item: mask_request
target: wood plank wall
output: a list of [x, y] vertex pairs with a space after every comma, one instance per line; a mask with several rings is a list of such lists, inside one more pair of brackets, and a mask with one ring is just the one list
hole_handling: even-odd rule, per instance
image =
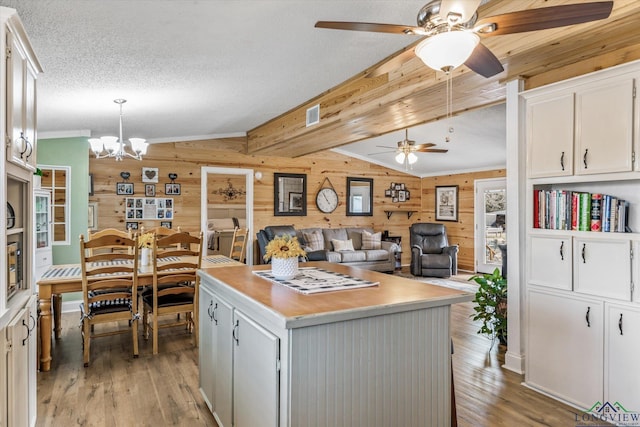
[[[127, 160], [116, 162], [111, 159], [97, 160], [90, 155], [89, 167], [94, 180], [94, 194], [89, 201], [98, 203], [98, 228], [114, 227], [120, 229], [125, 229], [124, 206], [124, 196], [115, 195], [116, 183], [123, 181], [119, 172], [128, 171], [131, 175], [128, 181], [134, 183], [135, 196], [144, 197], [141, 167], [159, 168], [159, 182], [156, 186], [156, 197], [165, 197], [164, 184], [169, 182], [168, 173], [176, 173], [178, 177], [175, 182], [181, 184], [181, 195], [174, 195], [174, 211], [173, 226], [191, 232], [200, 230], [201, 219], [200, 214], [201, 166], [216, 166], [230, 168], [247, 168], [262, 172], [262, 178], [254, 181], [254, 240], [256, 231], [268, 225], [291, 224], [299, 228], [316, 227], [368, 226], [378, 231], [389, 230], [390, 235], [401, 235], [404, 244], [403, 264], [408, 264], [410, 259], [408, 248], [409, 237], [408, 230], [411, 223], [422, 221], [419, 212], [408, 219], [406, 214], [394, 214], [388, 220], [383, 210], [402, 209], [419, 211], [421, 206], [420, 193], [420, 178], [412, 176], [363, 161], [327, 151], [297, 158], [265, 156], [252, 156], [243, 154], [244, 140], [236, 144], [219, 144], [214, 140], [151, 144], [143, 161]], [[273, 216], [273, 172], [307, 174], [307, 216], [277, 217]], [[346, 217], [346, 176], [374, 178], [374, 215], [370, 217]], [[329, 178], [339, 196], [340, 206], [331, 214], [322, 214], [315, 205], [315, 196], [326, 178]], [[384, 196], [384, 191], [393, 182], [403, 183], [411, 193], [411, 200], [394, 204], [390, 198]], [[139, 224], [148, 228], [159, 225], [159, 221], [144, 221]]]
[[506, 169], [499, 169], [490, 171], [456, 174], [422, 178], [422, 188], [421, 201], [422, 219], [426, 222], [441, 222], [435, 220], [435, 186], [458, 185], [458, 222], [445, 221], [440, 223], [445, 224], [450, 244], [459, 244], [458, 265], [461, 270], [475, 271], [474, 258], [474, 201], [475, 197], [474, 190], [474, 182], [478, 179], [486, 179], [502, 177], [506, 177]]

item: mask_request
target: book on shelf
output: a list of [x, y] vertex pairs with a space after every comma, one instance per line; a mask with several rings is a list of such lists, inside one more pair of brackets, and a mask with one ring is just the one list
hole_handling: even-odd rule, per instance
[[591, 231], [597, 232], [601, 231], [601, 210], [602, 194], [596, 193], [591, 194], [591, 220], [590, 227]]
[[602, 232], [631, 232], [628, 225], [629, 219], [629, 211], [630, 205], [628, 201], [611, 195], [596, 193], [577, 192], [568, 190], [543, 190], [535, 189], [533, 196], [533, 227], [544, 229]]

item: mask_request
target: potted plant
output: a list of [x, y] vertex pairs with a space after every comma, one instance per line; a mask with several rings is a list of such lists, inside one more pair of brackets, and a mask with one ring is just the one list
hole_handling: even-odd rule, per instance
[[475, 313], [471, 315], [474, 321], [480, 320], [483, 323], [478, 331], [479, 334], [485, 334], [492, 339], [490, 350], [492, 348], [497, 338], [501, 344], [507, 344], [507, 280], [501, 275], [500, 271], [497, 267], [491, 274], [481, 274], [470, 277], [469, 280], [475, 281], [479, 286], [474, 299], [475, 304], [474, 309]]
[[306, 253], [301, 247], [297, 238], [286, 235], [281, 236], [277, 236], [267, 244], [264, 258], [266, 262], [271, 258], [272, 270], [272, 274], [276, 279], [285, 280], [293, 279], [298, 271], [298, 257], [305, 257]]
[[33, 174], [34, 176], [33, 183], [33, 187], [36, 188], [41, 188], [41, 180], [43, 175], [43, 171], [39, 168], [36, 168], [36, 169]]

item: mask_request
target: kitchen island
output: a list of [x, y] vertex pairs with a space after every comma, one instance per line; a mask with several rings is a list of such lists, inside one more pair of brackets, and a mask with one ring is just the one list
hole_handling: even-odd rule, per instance
[[269, 270], [271, 265], [226, 267], [200, 270], [200, 380], [201, 390], [220, 427], [268, 426], [293, 427], [316, 426], [449, 426], [451, 406], [450, 339], [450, 304], [472, 300], [473, 294], [382, 273], [326, 262], [303, 263], [307, 268], [313, 266], [379, 284], [371, 287], [305, 295], [257, 276], [253, 270]]

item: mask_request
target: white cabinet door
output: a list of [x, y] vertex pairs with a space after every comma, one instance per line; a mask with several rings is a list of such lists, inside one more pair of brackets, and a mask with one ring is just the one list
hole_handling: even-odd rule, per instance
[[573, 174], [574, 118], [574, 101], [573, 94], [564, 94], [527, 101], [527, 135], [528, 157], [528, 177], [565, 176]]
[[214, 347], [213, 351], [214, 361], [214, 392], [213, 413], [219, 426], [222, 427], [231, 427], [233, 422], [237, 425], [232, 419], [233, 413], [233, 381], [234, 377], [233, 364], [234, 353], [232, 332], [233, 328], [233, 307], [217, 296], [214, 297], [213, 320], [213, 343]]
[[605, 379], [604, 400], [612, 403], [619, 402], [627, 411], [640, 412], [640, 364], [637, 357], [640, 353], [640, 307], [632, 307], [610, 304], [606, 304], [605, 331]]
[[572, 290], [572, 248], [571, 237], [539, 236], [532, 236], [530, 239], [529, 283], [536, 285], [568, 290]]
[[528, 347], [526, 381], [529, 385], [585, 408], [589, 408], [595, 403], [603, 398], [603, 303], [597, 300], [570, 295], [566, 293], [557, 293], [531, 289], [528, 293]]
[[23, 123], [24, 129], [24, 136], [31, 145], [31, 149], [29, 155], [25, 159], [28, 168], [35, 170], [37, 162], [37, 144], [36, 121], [36, 74], [27, 62], [26, 66], [25, 81], [25, 99]]
[[209, 408], [213, 413], [215, 373], [214, 361], [213, 324], [213, 319], [214, 297], [210, 290], [201, 285], [199, 292], [199, 382], [201, 392]]
[[587, 174], [628, 171], [632, 171], [633, 125], [633, 91], [634, 81], [631, 77], [596, 86], [592, 85], [587, 89], [577, 90], [576, 95], [576, 141], [575, 166], [576, 174]]
[[28, 307], [20, 310], [20, 311], [9, 324], [7, 330], [7, 338], [11, 345], [7, 358], [8, 400], [8, 426], [15, 427], [27, 427], [29, 419], [29, 349], [30, 323], [29, 311]]
[[24, 84], [26, 69], [26, 58], [17, 38], [9, 31], [7, 31], [7, 45], [11, 52], [7, 59], [7, 108], [6, 112], [7, 116], [7, 127], [11, 139], [9, 149], [8, 160], [24, 166], [26, 157], [29, 153], [27, 144], [24, 138], [23, 117], [24, 93]]
[[574, 238], [574, 291], [586, 294], [623, 300], [630, 301], [631, 297], [631, 242], [626, 240], [610, 240], [579, 238]]
[[278, 423], [278, 394], [279, 374], [278, 370], [279, 342], [278, 338], [236, 310], [234, 314], [234, 384], [234, 427], [276, 427]]

